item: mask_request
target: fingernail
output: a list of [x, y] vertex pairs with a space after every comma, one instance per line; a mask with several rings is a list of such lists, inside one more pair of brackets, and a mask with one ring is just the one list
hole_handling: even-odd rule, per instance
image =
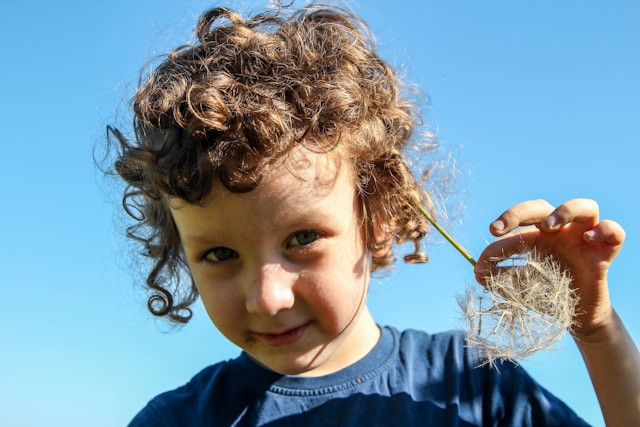
[[503, 221], [501, 220], [497, 220], [492, 223], [491, 222], [491, 226], [494, 230], [499, 231], [503, 231], [505, 227], [505, 225]]
[[587, 239], [589, 241], [594, 241], [596, 237], [596, 235], [595, 231], [591, 230], [584, 232], [584, 235]]

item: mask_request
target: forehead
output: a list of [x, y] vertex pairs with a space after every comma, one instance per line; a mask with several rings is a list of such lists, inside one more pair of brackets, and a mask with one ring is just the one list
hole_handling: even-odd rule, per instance
[[[321, 200], [326, 198], [336, 192], [352, 195], [355, 190], [355, 184], [353, 168], [343, 157], [336, 153], [318, 153], [300, 148], [291, 151], [289, 154], [263, 170], [260, 182], [255, 188], [247, 192], [233, 192], [225, 187], [218, 181], [214, 184], [209, 194], [201, 203], [201, 207], [214, 206], [221, 207], [232, 199], [239, 201], [256, 202], [262, 200], [271, 203], [285, 202], [294, 203], [298, 202], [309, 203], [314, 199]], [[189, 204], [179, 199], [173, 198], [168, 202], [172, 212]]]
[[283, 158], [266, 170], [263, 176], [263, 180], [268, 184], [270, 182], [277, 182], [281, 180], [294, 182], [297, 181], [297, 185], [304, 186], [312, 186], [321, 190], [326, 187], [331, 187], [340, 176], [346, 173], [351, 178], [351, 169], [338, 153], [317, 153], [304, 149], [295, 149], [287, 156]]
[[311, 153], [304, 156], [290, 159], [280, 167], [269, 171], [254, 189], [245, 193], [233, 193], [219, 182], [201, 204], [191, 204], [179, 199], [169, 200], [169, 207], [184, 249], [193, 252], [201, 247], [215, 245], [239, 247], [251, 242], [258, 245], [261, 240], [302, 229], [318, 229], [338, 231], [350, 230], [360, 219], [361, 210], [352, 168], [347, 164], [320, 154]]

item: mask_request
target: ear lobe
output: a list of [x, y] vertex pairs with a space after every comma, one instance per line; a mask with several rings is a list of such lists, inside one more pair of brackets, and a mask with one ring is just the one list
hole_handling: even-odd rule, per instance
[[372, 256], [375, 258], [381, 258], [385, 256], [389, 251], [391, 246], [390, 241], [389, 244], [385, 243], [385, 245], [378, 249], [372, 252]]
[[372, 257], [377, 258], [384, 257], [391, 249], [392, 243], [392, 239], [391, 234], [387, 228], [386, 224], [377, 224], [374, 228], [373, 233], [373, 237], [376, 244], [377, 249], [372, 252]]

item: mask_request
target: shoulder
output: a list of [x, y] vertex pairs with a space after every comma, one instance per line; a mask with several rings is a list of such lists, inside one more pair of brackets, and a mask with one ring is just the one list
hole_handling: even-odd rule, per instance
[[129, 425], [131, 427], [154, 426], [191, 425], [200, 425], [207, 420], [215, 418], [216, 408], [225, 407], [226, 403], [239, 393], [242, 393], [242, 384], [234, 379], [234, 372], [238, 369], [234, 361], [226, 361], [207, 367], [194, 376], [189, 382], [177, 388], [158, 395], [151, 400], [134, 418]]
[[396, 335], [401, 346], [433, 348], [432, 349], [447, 347], [453, 344], [454, 345], [464, 344], [465, 339], [463, 331], [454, 330], [436, 333], [429, 333], [421, 330], [409, 329], [399, 331], [393, 328], [389, 328]]
[[[477, 388], [481, 388], [485, 378], [486, 372], [482, 369], [476, 369], [481, 363], [475, 351], [467, 345], [464, 333], [460, 331], [449, 331], [432, 334], [422, 331], [411, 329], [400, 331], [391, 329], [397, 341], [396, 369], [413, 382], [413, 387], [423, 387], [435, 393], [438, 389], [452, 391], [451, 384], [463, 384], [474, 390], [467, 390], [470, 394]], [[462, 392], [459, 388], [456, 392]]]
[[412, 329], [408, 329], [401, 332], [395, 331], [398, 342], [399, 355], [402, 360], [413, 361], [428, 365], [433, 368], [448, 366], [457, 367], [457, 369], [462, 370], [469, 368], [474, 368], [482, 363], [478, 354], [474, 349], [468, 346], [463, 332], [455, 330], [432, 334], [422, 331]]
[[394, 376], [404, 378], [405, 386], [416, 400], [436, 402], [439, 407], [447, 408], [455, 403], [457, 416], [473, 424], [498, 420], [518, 425], [587, 425], [576, 414], [561, 401], [534, 380], [521, 366], [509, 361], [500, 362], [494, 367], [484, 364], [479, 352], [469, 345], [463, 331], [450, 331], [434, 334], [416, 330], [406, 330], [401, 332], [393, 331], [398, 343], [398, 354], [396, 368], [399, 373]]

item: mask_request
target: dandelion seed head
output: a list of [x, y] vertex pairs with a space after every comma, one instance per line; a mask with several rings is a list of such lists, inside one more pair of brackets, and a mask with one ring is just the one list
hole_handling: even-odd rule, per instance
[[478, 350], [484, 364], [495, 366], [497, 360], [512, 360], [525, 358], [540, 350], [552, 349], [565, 332], [572, 328], [578, 299], [574, 289], [570, 287], [572, 279], [567, 269], [551, 256], [531, 250], [508, 259], [509, 265], [502, 263], [498, 269], [485, 279], [485, 289], [477, 288], [467, 290], [467, 294], [459, 299], [467, 325], [467, 343]]

